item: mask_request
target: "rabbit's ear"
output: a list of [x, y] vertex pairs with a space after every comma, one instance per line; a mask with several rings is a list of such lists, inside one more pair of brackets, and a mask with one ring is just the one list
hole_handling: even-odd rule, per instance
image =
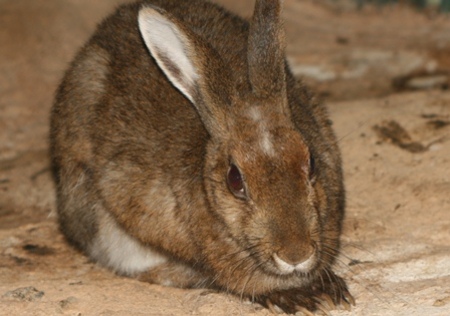
[[138, 20], [140, 31], [146, 45], [160, 67], [174, 86], [178, 88], [191, 102], [194, 102], [195, 84], [199, 75], [196, 68], [191, 60], [192, 56], [189, 56], [191, 52], [189, 40], [187, 39], [186, 35], [182, 33], [174, 23], [152, 8], [145, 8], [140, 11]]
[[286, 81], [284, 51], [284, 33], [281, 21], [281, 4], [282, 0], [256, 0], [254, 12], [250, 25], [248, 44], [248, 53], [249, 77], [254, 93], [263, 97], [271, 96], [284, 97], [286, 90]]
[[158, 8], [150, 7], [144, 7], [139, 11], [138, 22], [140, 31], [146, 45], [154, 59], [172, 84], [192, 102], [198, 111], [205, 126], [211, 134], [217, 133], [216, 129], [223, 130], [225, 119], [226, 106], [231, 106], [231, 76], [223, 73], [226, 69], [217, 53], [171, 15]]

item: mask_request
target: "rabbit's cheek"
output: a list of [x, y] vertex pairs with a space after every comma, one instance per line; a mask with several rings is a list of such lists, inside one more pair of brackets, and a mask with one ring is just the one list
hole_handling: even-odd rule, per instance
[[232, 199], [226, 199], [221, 202], [217, 209], [218, 213], [225, 223], [231, 234], [235, 240], [241, 240], [247, 229], [248, 225], [248, 221], [250, 220], [252, 211], [248, 206], [245, 201], [241, 201], [237, 200], [233, 201]]

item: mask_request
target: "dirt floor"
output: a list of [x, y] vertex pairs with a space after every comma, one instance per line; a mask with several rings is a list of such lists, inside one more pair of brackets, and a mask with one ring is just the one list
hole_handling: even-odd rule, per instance
[[[333, 311], [331, 315], [450, 315], [450, 91], [450, 18], [430, 12], [420, 13], [406, 7], [367, 8], [357, 12], [350, 6], [338, 6], [332, 1], [284, 0], [288, 44], [288, 57], [295, 74], [304, 78], [327, 102], [343, 153], [348, 201], [342, 252], [337, 269], [347, 280], [358, 304], [350, 311]], [[52, 0], [0, 0], [0, 315], [269, 315], [268, 311], [225, 294], [210, 293], [203, 290], [182, 290], [152, 285], [121, 277], [91, 263], [67, 244], [56, 226], [55, 198], [48, 157], [48, 119], [54, 91], [68, 63], [102, 18], [124, 1]], [[217, 0], [243, 16], [250, 16], [252, 9], [252, 1]]]

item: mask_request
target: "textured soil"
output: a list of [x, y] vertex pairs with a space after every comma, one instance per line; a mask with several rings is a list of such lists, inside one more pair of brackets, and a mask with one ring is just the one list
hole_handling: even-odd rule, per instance
[[[347, 280], [358, 304], [350, 311], [332, 311], [331, 315], [450, 315], [450, 91], [450, 18], [430, 12], [420, 13], [402, 5], [382, 8], [367, 7], [362, 11], [325, 1], [284, 0], [289, 61], [295, 74], [302, 77], [327, 103], [342, 149], [348, 198], [342, 253], [336, 268]], [[118, 276], [90, 262], [66, 243], [56, 224], [55, 197], [48, 156], [49, 112], [56, 87], [73, 55], [93, 31], [97, 23], [123, 1], [53, 0], [0, 0], [0, 315], [269, 315], [268, 311], [230, 295], [199, 290], [186, 290], [161, 287]], [[253, 1], [221, 0], [222, 4], [244, 16], [251, 15]]]

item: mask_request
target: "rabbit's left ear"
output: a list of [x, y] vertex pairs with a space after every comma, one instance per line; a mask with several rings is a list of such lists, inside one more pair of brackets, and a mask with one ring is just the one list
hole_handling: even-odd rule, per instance
[[138, 21], [140, 32], [148, 49], [158, 65], [173, 85], [193, 103], [210, 134], [216, 133], [215, 129], [223, 128], [225, 111], [227, 106], [231, 106], [231, 76], [223, 73], [227, 71], [217, 53], [206, 43], [201, 40], [180, 22], [169, 14], [157, 8], [151, 7], [143, 7], [139, 12]]
[[141, 33], [145, 43], [158, 64], [165, 74], [175, 87], [179, 89], [191, 102], [195, 101], [196, 85], [199, 75], [198, 71], [192, 60], [196, 58], [195, 54], [187, 37], [175, 24], [153, 8], [145, 8], [140, 11], [138, 20]]

